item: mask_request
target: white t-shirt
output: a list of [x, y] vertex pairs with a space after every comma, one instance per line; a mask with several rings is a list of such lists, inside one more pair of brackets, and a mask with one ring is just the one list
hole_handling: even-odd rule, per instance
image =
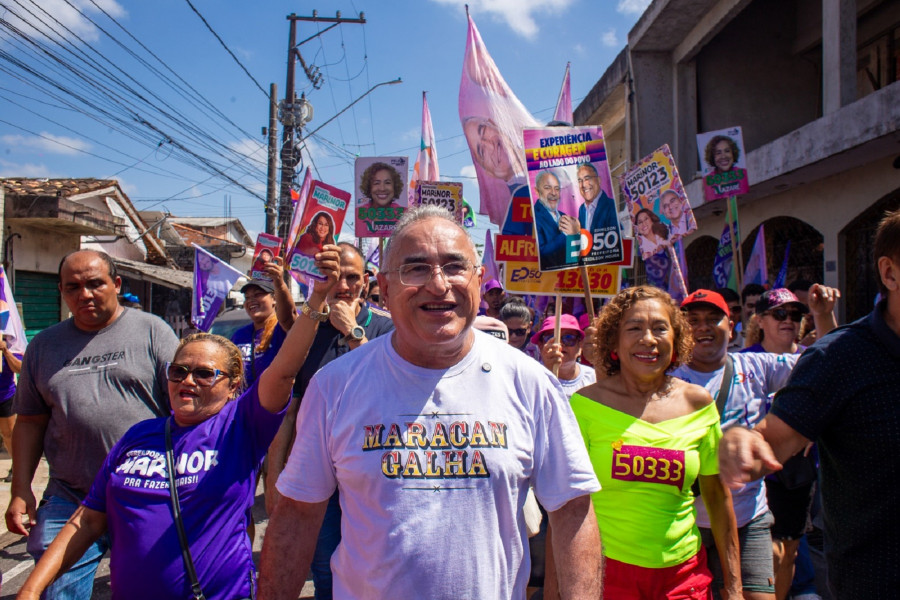
[[570, 380], [559, 378], [559, 381], [567, 397], [571, 397], [575, 392], [596, 382], [596, 373], [593, 367], [581, 364], [578, 364], [579, 373], [574, 379]]
[[[749, 352], [728, 354], [734, 361], [734, 374], [733, 383], [723, 413], [720, 417], [723, 431], [735, 425], [751, 428], [755, 427], [770, 410], [772, 396], [786, 383], [799, 355]], [[768, 510], [764, 485], [762, 478], [731, 492], [737, 524], [740, 528]], [[682, 365], [673, 371], [672, 375], [690, 383], [703, 386], [714, 398], [721, 388], [724, 367], [710, 373], [703, 373]], [[695, 503], [698, 527], [710, 527], [710, 521], [703, 502], [699, 497]]]
[[547, 511], [555, 511], [571, 499], [599, 490], [580, 431], [562, 389], [548, 370], [536, 368], [531, 358], [489, 335], [476, 331], [473, 347], [459, 363], [447, 369], [426, 369], [409, 364], [396, 353], [387, 334], [324, 366], [313, 378], [301, 403], [294, 448], [276, 487], [282, 494], [304, 502], [324, 502], [338, 486], [343, 514], [342, 540], [331, 560], [335, 598], [373, 598], [426, 597], [432, 599], [524, 598], [530, 568], [523, 509], [529, 485]]

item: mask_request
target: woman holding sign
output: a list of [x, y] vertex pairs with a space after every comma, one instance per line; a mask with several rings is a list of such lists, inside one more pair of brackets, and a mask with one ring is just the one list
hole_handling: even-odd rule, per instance
[[690, 328], [670, 296], [658, 288], [642, 286], [622, 290], [603, 310], [596, 323], [597, 367], [607, 370], [608, 377], [572, 395], [571, 403], [603, 491], [592, 495], [606, 557], [604, 598], [706, 598], [712, 580], [694, 516], [692, 484], [697, 480], [711, 519], [711, 526], [723, 564], [725, 586], [721, 597], [731, 600], [742, 598], [737, 530], [730, 495], [718, 478], [717, 452], [721, 433], [718, 412], [711, 396], [701, 387], [672, 378], [667, 372], [689, 360], [693, 343]]

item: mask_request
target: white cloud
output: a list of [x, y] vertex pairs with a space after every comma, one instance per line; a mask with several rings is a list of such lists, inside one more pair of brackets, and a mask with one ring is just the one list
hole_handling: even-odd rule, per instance
[[130, 198], [135, 197], [139, 195], [139, 191], [138, 186], [129, 182], [125, 180], [120, 176], [115, 177], [115, 178], [123, 192]]
[[472, 165], [466, 165], [461, 168], [459, 173], [464, 179], [462, 178], [464, 197], [474, 207], [480, 206], [480, 191], [477, 180], [475, 167]]
[[652, 0], [619, 0], [617, 7], [617, 12], [627, 15], [639, 15], [643, 13], [650, 4]]
[[[538, 27], [535, 17], [540, 14], [556, 15], [569, 8], [574, 0], [470, 0], [469, 4], [472, 14], [487, 14], [495, 19], [506, 23], [514, 32], [523, 37], [533, 39], [538, 33]], [[460, 0], [432, 0], [435, 2], [460, 8]]]
[[45, 178], [51, 178], [55, 176], [46, 165], [26, 163], [27, 164], [18, 164], [6, 161], [0, 160], [0, 177]]
[[615, 28], [610, 28], [602, 34], [601, 39], [604, 46], [609, 47], [615, 47], [619, 45], [619, 41], [616, 32]]
[[250, 157], [258, 158], [261, 154], [264, 158], [266, 146], [263, 142], [250, 138], [245, 138], [240, 140], [232, 141], [227, 144], [230, 149], [235, 152]]
[[90, 150], [91, 145], [79, 139], [56, 135], [46, 132], [41, 132], [40, 136], [10, 135], [0, 136], [0, 143], [11, 147], [16, 150], [28, 150], [67, 155], [75, 155], [82, 151]]
[[[4, 18], [27, 35], [36, 35], [46, 38], [76, 41], [75, 35], [87, 42], [98, 41], [100, 32], [86, 17], [94, 19], [104, 15], [90, 0], [70, 0], [72, 6], [64, 0], [42, 0], [37, 4], [41, 8], [29, 7], [34, 16], [17, 6], [5, 13]], [[127, 15], [123, 7], [115, 0], [96, 0], [97, 4], [117, 20]], [[46, 15], [52, 15], [53, 19]]]

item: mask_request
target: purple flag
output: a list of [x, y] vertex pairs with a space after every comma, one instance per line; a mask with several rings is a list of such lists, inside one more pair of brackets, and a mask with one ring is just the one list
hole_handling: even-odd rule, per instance
[[193, 296], [191, 321], [193, 325], [204, 332], [208, 332], [228, 294], [242, 274], [232, 267], [198, 246], [194, 244], [195, 252], [193, 283]]
[[751, 255], [746, 265], [742, 284], [745, 286], [750, 283], [756, 283], [765, 286], [769, 284], [765, 243], [764, 225], [760, 225]]
[[773, 289], [783, 288], [785, 285], [788, 267], [788, 263], [791, 241], [788, 239], [782, 264], [773, 285]]

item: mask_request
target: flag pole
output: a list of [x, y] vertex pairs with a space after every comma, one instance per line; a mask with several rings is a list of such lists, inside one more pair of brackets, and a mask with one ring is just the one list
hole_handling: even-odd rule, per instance
[[[561, 325], [562, 303], [562, 297], [558, 293], [555, 297], [555, 314], [554, 337], [554, 343], [559, 344], [561, 343]], [[558, 363], [554, 365], [553, 374], [558, 377], [559, 369], [559, 365]]]
[[592, 299], [590, 287], [589, 276], [587, 268], [585, 265], [581, 265], [580, 270], [583, 286], [585, 305], [592, 324], [595, 318], [595, 312]]
[[735, 278], [738, 288], [737, 292], [740, 293], [743, 289], [743, 284], [742, 280], [743, 274], [743, 262], [740, 244], [736, 239], [736, 234], [734, 224], [737, 219], [737, 205], [735, 196], [728, 197], [728, 209], [726, 212], [730, 234], [732, 250], [732, 263], [735, 270]]

